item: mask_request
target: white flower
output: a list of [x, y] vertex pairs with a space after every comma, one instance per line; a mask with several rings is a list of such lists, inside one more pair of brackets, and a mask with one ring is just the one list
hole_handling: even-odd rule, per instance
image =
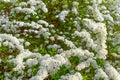
[[90, 60], [89, 59], [85, 61], [80, 63], [80, 64], [77, 65], [75, 69], [77, 70], [81, 70], [85, 68], [90, 66]]
[[[14, 45], [15, 45], [16, 48], [21, 51], [24, 50], [23, 46], [22, 46], [17, 38], [11, 35], [7, 34], [0, 34], [0, 38], [4, 40], [8, 40]], [[8, 43], [5, 44], [8, 45]]]
[[102, 2], [102, 0], [92, 0], [93, 2], [93, 4], [101, 4]]
[[92, 11], [94, 19], [100, 21], [100, 22], [104, 21], [104, 18], [102, 17], [102, 13], [100, 13], [99, 8], [98, 10], [97, 5], [94, 4], [93, 7]]
[[97, 80], [101, 78], [103, 78], [105, 80], [109, 80], [109, 78], [105, 72], [100, 68], [97, 70], [97, 72], [94, 77], [95, 80]]
[[55, 59], [58, 61], [59, 65], [64, 65], [62, 64], [66, 63], [66, 60], [63, 56], [59, 55], [55, 55], [54, 58]]
[[21, 7], [18, 7], [14, 8], [15, 11], [19, 13], [22, 9]]
[[60, 48], [60, 46], [56, 44], [52, 45], [48, 45], [47, 47], [48, 49], [51, 48], [56, 49]]
[[18, 5], [23, 6], [27, 6], [27, 3], [26, 2], [22, 2]]
[[45, 7], [42, 8], [43, 12], [47, 13], [48, 11], [49, 10]]
[[33, 9], [29, 8], [16, 7], [14, 9], [12, 9], [18, 13], [21, 12], [28, 14], [34, 14], [32, 15], [37, 14]]
[[44, 79], [49, 75], [47, 71], [44, 67], [40, 67], [39, 71], [37, 72], [37, 76], [38, 75], [43, 79]]
[[32, 15], [37, 14], [33, 9], [28, 8], [24, 8], [20, 11], [28, 14], [34, 14]]
[[40, 2], [37, 0], [29, 0], [27, 3], [31, 5], [31, 6], [36, 5]]
[[8, 2], [11, 0], [4, 0], [2, 1]]
[[51, 42], [52, 41], [55, 41], [55, 38], [54, 37], [50, 37]]
[[47, 13], [48, 11], [48, 9], [47, 9], [45, 4], [41, 1], [40, 2], [40, 7], [43, 11], [43, 12]]
[[25, 46], [29, 46], [31, 44], [29, 42], [25, 42]]
[[64, 40], [65, 42], [64, 43], [71, 48], [75, 48], [77, 47], [73, 44], [74, 43], [66, 39]]
[[69, 11], [67, 10], [63, 10], [60, 14], [56, 15], [56, 18], [58, 18], [62, 21], [65, 22], [65, 17], [68, 15]]
[[27, 66], [32, 67], [33, 65], [37, 65], [38, 63], [37, 59], [29, 59], [26, 61], [26, 65], [29, 65]]
[[22, 64], [24, 63], [19, 63], [14, 69], [13, 67], [13, 71], [19, 71], [25, 68], [26, 67]]
[[40, 24], [44, 24], [46, 27], [50, 25], [45, 21], [43, 20], [39, 20], [38, 23]]
[[32, 80], [45, 80], [40, 77], [42, 76], [35, 76], [29, 79]]
[[106, 61], [105, 67], [105, 71], [107, 75], [108, 75], [110, 79], [116, 80], [120, 80], [120, 75], [116, 69], [111, 65], [107, 62]]
[[52, 24], [50, 24], [49, 27], [52, 28], [55, 26]]
[[74, 14], [78, 14], [77, 8], [76, 7], [72, 7], [72, 11]]
[[74, 25], [77, 29], [77, 31], [80, 31], [81, 27], [79, 21], [74, 21], [74, 23], [73, 21]]
[[51, 57], [41, 60], [40, 64], [40, 68], [45, 68], [48, 72], [50, 74], [54, 74], [59, 70], [62, 65], [66, 63], [66, 59], [64, 59], [64, 57], [60, 55], [56, 55], [53, 57]]
[[71, 51], [73, 55], [71, 56], [77, 56], [81, 58], [85, 55], [83, 50], [79, 48], [75, 49], [72, 49]]
[[83, 79], [81, 74], [78, 72], [74, 73], [76, 74], [66, 74], [65, 76], [61, 76], [61, 79], [59, 80], [82, 80]]
[[62, 36], [57, 36], [57, 39], [60, 40], [64, 41], [65, 38]]
[[32, 6], [35, 6], [36, 9], [42, 9], [43, 12], [47, 13], [48, 12], [48, 8], [47, 10], [45, 3], [41, 0], [37, 1], [39, 0], [29, 0], [28, 3], [29, 4]]
[[72, 2], [73, 8], [72, 6], [72, 11], [74, 14], [78, 14], [77, 8], [76, 7], [80, 4], [78, 2], [74, 1]]
[[100, 50], [99, 50], [96, 56], [97, 58], [106, 59], [106, 54], [107, 56], [108, 52], [106, 49], [102, 49]]
[[75, 1], [74, 1], [73, 0], [72, 5], [75, 7], [79, 5], [79, 3]]

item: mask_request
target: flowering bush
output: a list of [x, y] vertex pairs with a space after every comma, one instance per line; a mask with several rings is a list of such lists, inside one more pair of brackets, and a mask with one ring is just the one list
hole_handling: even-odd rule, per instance
[[0, 9], [0, 80], [120, 80], [120, 0], [1, 0]]

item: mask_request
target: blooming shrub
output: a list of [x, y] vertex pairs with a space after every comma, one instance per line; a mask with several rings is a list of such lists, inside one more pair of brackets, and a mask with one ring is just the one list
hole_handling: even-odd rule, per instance
[[0, 0], [0, 11], [0, 80], [120, 80], [120, 0]]

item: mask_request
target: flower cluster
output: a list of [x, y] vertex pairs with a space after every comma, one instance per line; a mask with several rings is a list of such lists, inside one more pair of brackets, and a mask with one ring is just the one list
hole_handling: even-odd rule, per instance
[[[3, 10], [0, 10], [0, 75], [0, 80], [26, 80], [24, 79], [34, 80], [85, 80], [83, 79], [90, 80], [97, 80], [101, 79], [106, 80], [120, 80], [120, 26], [120, 0], [84, 0], [80, 1], [76, 0], [75, 1], [69, 0], [63, 0], [60, 2], [56, 0], [49, 1], [45, 0], [25, 0], [24, 2], [21, 0], [2, 0], [0, 6], [4, 6]], [[3, 71], [1, 68], [5, 68]]]
[[65, 76], [61, 76], [61, 79], [59, 80], [82, 80], [83, 79], [80, 73], [78, 72], [76, 72], [76, 73], [72, 75], [70, 74], [66, 74]]

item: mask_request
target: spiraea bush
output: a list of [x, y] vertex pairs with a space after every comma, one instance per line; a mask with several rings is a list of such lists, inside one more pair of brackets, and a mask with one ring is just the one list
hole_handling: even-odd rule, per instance
[[120, 0], [0, 0], [0, 80], [120, 80]]

